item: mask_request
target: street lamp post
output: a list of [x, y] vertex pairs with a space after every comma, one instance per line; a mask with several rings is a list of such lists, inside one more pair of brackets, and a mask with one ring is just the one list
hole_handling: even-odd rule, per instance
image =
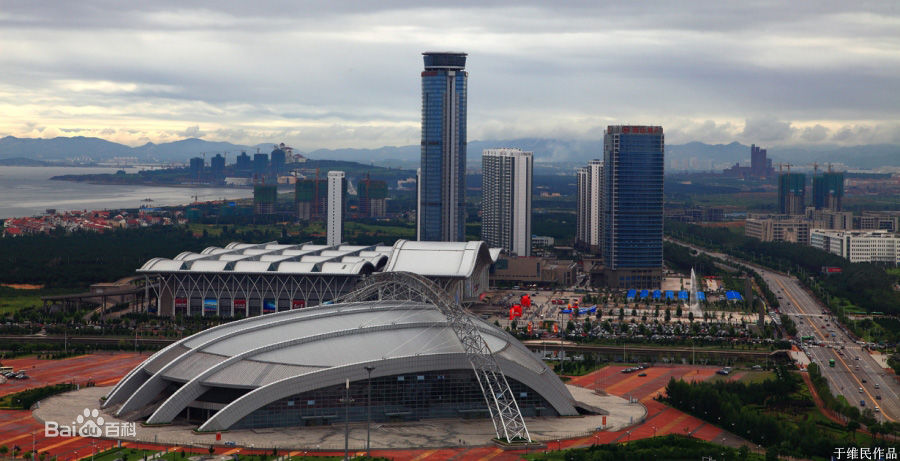
[[345, 446], [344, 461], [349, 460], [349, 406], [350, 402], [349, 383], [349, 378], [346, 379], [344, 404], [345, 406]]
[[373, 366], [365, 366], [364, 368], [367, 373], [367, 417], [366, 436], [367, 434], [366, 443], [366, 456], [371, 458], [370, 447], [370, 431], [371, 409], [371, 374], [375, 367]]

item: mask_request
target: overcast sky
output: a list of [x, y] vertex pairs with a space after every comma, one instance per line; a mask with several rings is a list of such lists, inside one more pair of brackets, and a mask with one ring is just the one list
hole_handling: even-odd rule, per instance
[[900, 143], [900, 2], [730, 2], [466, 2], [358, 2], [168, 1], [134, 2], [81, 0], [72, 2], [0, 1], [0, 134], [26, 137], [95, 136], [132, 145], [176, 140], [189, 136], [247, 144], [283, 141], [301, 149], [419, 144], [421, 51], [447, 50], [468, 52], [468, 140], [531, 137], [602, 138], [603, 127], [612, 123], [659, 124], [665, 127], [668, 143], [737, 141], [764, 145]]

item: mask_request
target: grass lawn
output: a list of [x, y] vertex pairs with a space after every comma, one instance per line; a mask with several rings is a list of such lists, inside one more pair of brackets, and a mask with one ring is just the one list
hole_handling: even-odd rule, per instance
[[44, 296], [62, 294], [75, 292], [76, 290], [40, 289], [32, 290], [23, 290], [6, 287], [0, 287], [0, 317], [16, 312], [29, 307], [41, 307], [43, 304], [40, 298]]
[[[771, 371], [754, 371], [752, 370], [747, 372], [740, 378], [736, 381], [747, 384], [758, 383], [770, 378], [775, 380], [775, 374]], [[731, 376], [725, 376], [717, 374], [707, 380], [710, 382], [727, 381], [735, 374], [743, 372], [741, 370], [734, 370]]]

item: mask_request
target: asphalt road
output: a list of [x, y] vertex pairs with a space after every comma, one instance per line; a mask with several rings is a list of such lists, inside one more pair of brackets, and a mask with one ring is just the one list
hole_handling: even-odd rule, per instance
[[[771, 289], [779, 299], [781, 313], [788, 314], [796, 325], [799, 337], [812, 336], [813, 341], [804, 341], [802, 347], [810, 360], [818, 364], [829, 384], [833, 393], [843, 395], [847, 401], [861, 409], [880, 409], [875, 414], [878, 419], [894, 422], [900, 420], [900, 384], [877, 363], [867, 352], [850, 337], [843, 326], [836, 321], [818, 300], [809, 294], [794, 276], [787, 276], [750, 263], [738, 260], [730, 256], [677, 242], [723, 260], [735, 262], [754, 267], [762, 276]], [[835, 367], [828, 366], [831, 359], [835, 359]]]

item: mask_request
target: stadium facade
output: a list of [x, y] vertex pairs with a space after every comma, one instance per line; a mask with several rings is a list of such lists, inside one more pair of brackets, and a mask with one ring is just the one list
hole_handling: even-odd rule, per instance
[[223, 248], [210, 246], [199, 253], [183, 252], [172, 259], [156, 258], [147, 261], [137, 272], [145, 276], [149, 313], [165, 316], [197, 316], [250, 317], [313, 306], [332, 301], [354, 290], [362, 280], [374, 273], [385, 271], [405, 271], [425, 276], [461, 300], [476, 299], [488, 286], [489, 267], [499, 258], [500, 249], [489, 249], [484, 242], [423, 242], [400, 240], [392, 246], [319, 245], [307, 244], [286, 245], [275, 242], [256, 244], [233, 242]]
[[[374, 275], [362, 288], [337, 303], [244, 319], [218, 326], [180, 340], [155, 354], [125, 376], [103, 402], [104, 409], [126, 419], [143, 420], [148, 424], [181, 423], [196, 424], [201, 431], [329, 424], [346, 421], [366, 421], [370, 409], [372, 421], [411, 421], [433, 418], [492, 417], [498, 436], [529, 438], [522, 416], [572, 416], [578, 414], [573, 397], [550, 369], [518, 341], [500, 329], [467, 313], [431, 280], [404, 272]], [[506, 412], [505, 420], [496, 415]], [[367, 398], [370, 385], [372, 401]]]

